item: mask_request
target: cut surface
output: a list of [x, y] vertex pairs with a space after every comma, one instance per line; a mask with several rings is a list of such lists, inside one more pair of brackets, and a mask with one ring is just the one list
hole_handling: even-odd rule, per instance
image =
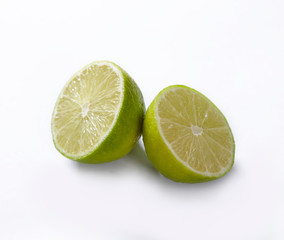
[[123, 85], [122, 78], [116, 67], [109, 63], [97, 63], [90, 64], [74, 75], [66, 84], [58, 99], [54, 110], [52, 122], [52, 130], [54, 142], [60, 152], [69, 157], [76, 158], [84, 156], [93, 151], [96, 147], [107, 135], [112, 128], [119, 111], [121, 103]]
[[189, 88], [175, 87], [164, 92], [161, 96], [158, 102], [156, 112], [160, 134], [171, 151], [176, 157], [180, 161], [187, 167], [196, 172], [208, 176], [217, 176], [227, 171], [232, 165], [234, 150], [234, 141], [231, 131], [225, 118], [215, 105], [211, 103], [208, 99], [199, 93]]

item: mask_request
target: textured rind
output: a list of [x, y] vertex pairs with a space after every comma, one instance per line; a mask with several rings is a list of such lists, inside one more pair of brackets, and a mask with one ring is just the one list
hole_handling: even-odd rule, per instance
[[[97, 146], [95, 150], [84, 156], [79, 158], [71, 158], [63, 153], [60, 153], [69, 159], [81, 162], [93, 164], [100, 163], [108, 162], [116, 160], [124, 156], [131, 151], [135, 144], [139, 139], [141, 137], [143, 120], [145, 115], [145, 106], [143, 96], [139, 88], [133, 79], [121, 68], [117, 65], [111, 62], [107, 62], [117, 67], [121, 71], [124, 81], [124, 88], [122, 104], [116, 122], [108, 136]], [[59, 152], [60, 152], [55, 143], [54, 144], [55, 146]]]
[[210, 101], [210, 103], [217, 108], [224, 118], [227, 123], [227, 121], [221, 112], [210, 100], [200, 93], [195, 90], [183, 85], [173, 85], [175, 86], [170, 86], [162, 90], [156, 97], [150, 105], [147, 110], [144, 121], [143, 126], [143, 140], [145, 148], [146, 153], [148, 157], [156, 169], [162, 174], [166, 177], [174, 181], [178, 182], [193, 183], [210, 181], [219, 178], [223, 176], [230, 171], [234, 164], [235, 146], [233, 135], [230, 128], [234, 146], [233, 147], [232, 163], [226, 172], [217, 176], [210, 177], [202, 175], [188, 168], [179, 160], [175, 157], [164, 141], [159, 131], [157, 117], [156, 113], [157, 105], [159, 99], [162, 94], [166, 91], [173, 88], [186, 88], [191, 90], [201, 95]]

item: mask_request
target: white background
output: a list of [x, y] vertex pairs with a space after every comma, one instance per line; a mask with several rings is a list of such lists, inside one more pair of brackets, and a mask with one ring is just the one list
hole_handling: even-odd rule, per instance
[[[53, 240], [97, 239], [104, 240], [173, 240], [177, 239], [246, 240], [284, 240], [284, 153], [283, 128], [284, 108], [284, 2], [280, 0], [260, 0], [140, 1], [97, 1], [61, 1], [57, 0], [43, 1], [22, 1], [0, 0], [0, 153], [0, 240], [34, 239]], [[232, 128], [236, 142], [235, 166], [226, 176], [216, 181], [199, 184], [185, 184], [172, 182], [158, 174], [145, 155], [141, 140], [127, 156], [115, 162], [99, 165], [84, 165], [69, 160], [60, 155], [53, 146], [50, 128], [51, 114], [58, 95], [68, 78], [85, 65], [96, 60], [110, 60], [124, 68], [135, 80], [143, 92], [147, 107], [160, 90], [169, 85], [180, 84], [187, 85], [203, 93], [222, 110]]]

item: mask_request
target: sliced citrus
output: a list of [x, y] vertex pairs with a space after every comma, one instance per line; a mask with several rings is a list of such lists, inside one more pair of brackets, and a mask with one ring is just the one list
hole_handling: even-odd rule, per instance
[[140, 90], [134, 81], [127, 73], [118, 66], [113, 63], [106, 61], [100, 61], [91, 63], [78, 72], [67, 82], [59, 96], [54, 109], [52, 119], [52, 133], [55, 146], [63, 155], [71, 159], [89, 163], [97, 163], [111, 161], [119, 158], [127, 154], [132, 148], [141, 135], [143, 118], [145, 111], [143, 97]]
[[186, 182], [202, 182], [212, 180], [220, 177], [226, 174], [233, 166], [235, 145], [233, 136], [230, 128], [224, 116], [216, 106], [202, 94], [188, 87], [179, 85], [167, 87], [161, 91], [148, 108], [143, 125], [143, 139], [147, 155], [157, 169], [165, 176], [175, 181]]

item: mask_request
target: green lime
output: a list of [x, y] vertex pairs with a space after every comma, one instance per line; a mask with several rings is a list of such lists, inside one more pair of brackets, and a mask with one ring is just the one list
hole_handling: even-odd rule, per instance
[[89, 163], [99, 163], [111, 161], [122, 157], [130, 151], [141, 136], [143, 118], [145, 113], [145, 107], [143, 97], [139, 88], [132, 78], [122, 69], [115, 64], [107, 61], [97, 61], [86, 66], [71, 77], [71, 79], [67, 82], [59, 96], [53, 111], [51, 127], [54, 145], [60, 153], [68, 158], [82, 162]]
[[149, 107], [146, 114], [143, 126], [143, 139], [147, 155], [155, 167], [159, 171], [165, 176], [175, 181], [182, 182], [201, 182], [213, 180], [222, 177], [232, 168], [234, 161], [234, 155], [235, 147], [233, 135], [227, 121], [221, 112], [210, 100], [200, 93], [195, 90], [185, 86], [179, 85], [167, 87], [158, 94]]

